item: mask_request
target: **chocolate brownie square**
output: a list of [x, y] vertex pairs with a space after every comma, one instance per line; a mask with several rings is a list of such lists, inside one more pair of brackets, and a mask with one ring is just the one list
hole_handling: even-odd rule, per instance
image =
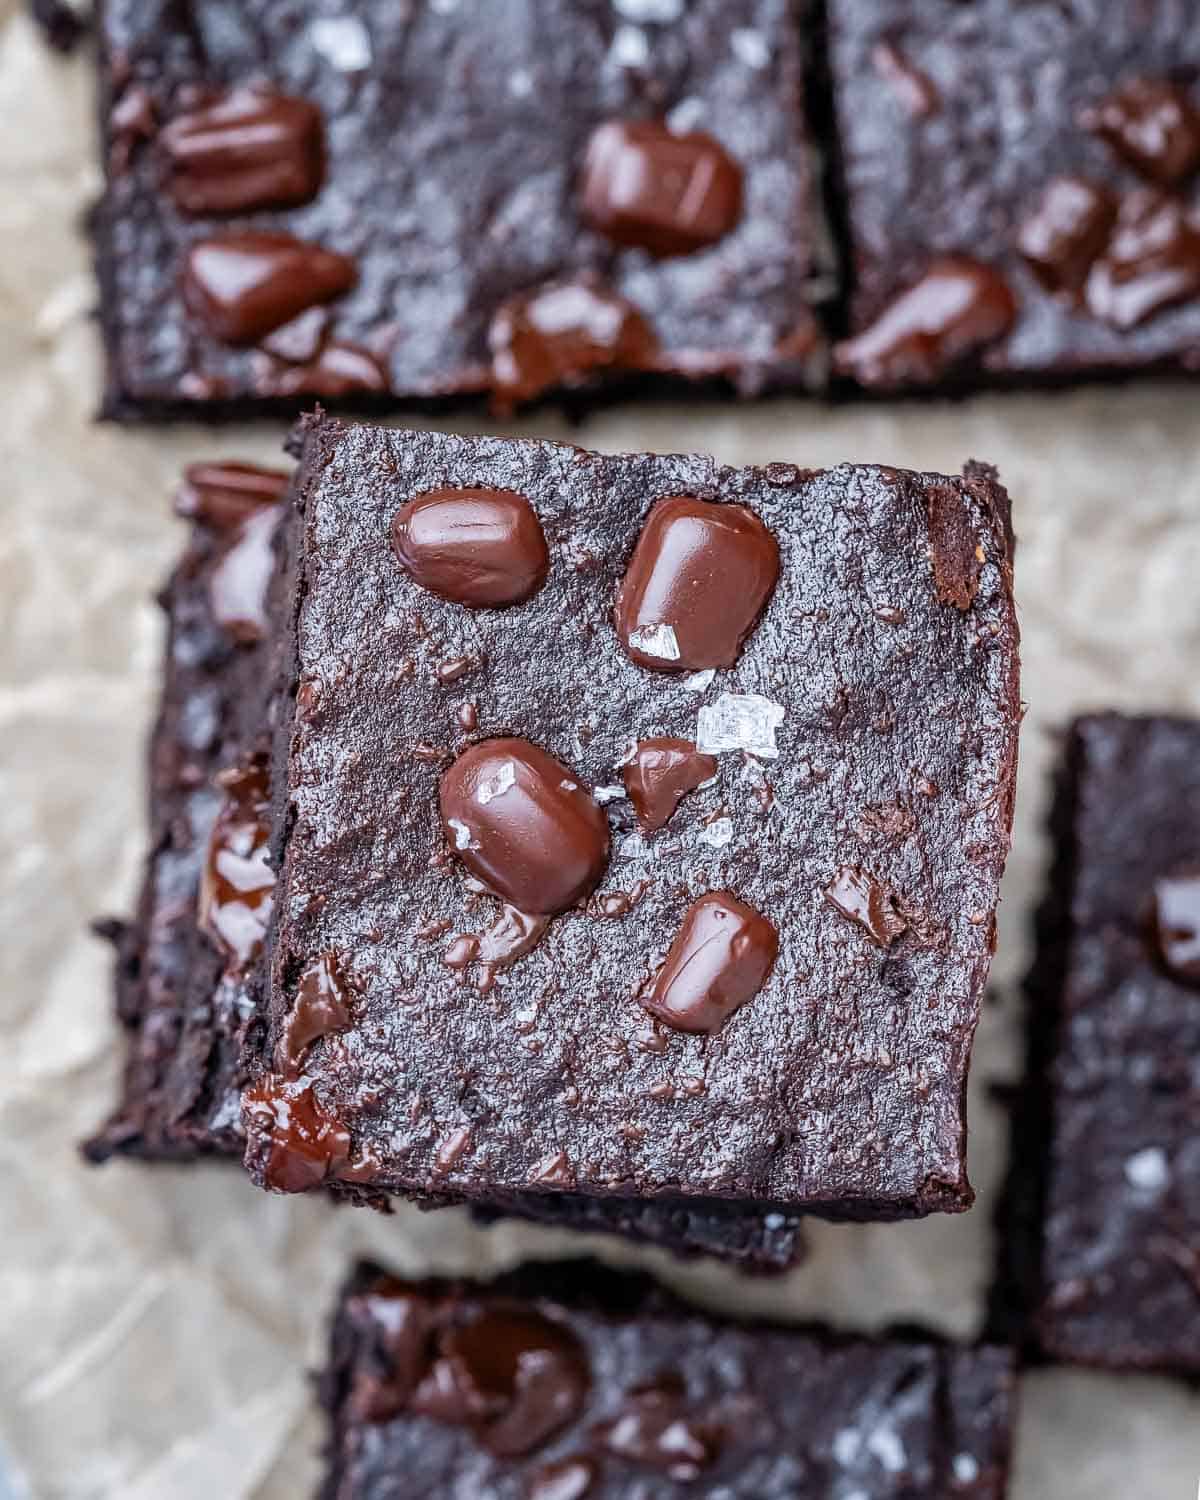
[[1171, 0], [1121, 0], [1106, 5], [1033, 0], [829, 0], [829, 41], [849, 254], [849, 338], [836, 352], [840, 370], [871, 390], [946, 389], [1002, 382], [1060, 381], [1089, 375], [1200, 368], [1200, 10]]
[[971, 464], [959, 479], [876, 467], [727, 469], [704, 457], [593, 454], [558, 444], [392, 431], [310, 418], [287, 532], [290, 610], [276, 708], [273, 862], [280, 875], [267, 943], [269, 1019], [258, 1080], [246, 1094], [247, 1164], [259, 1183], [287, 1191], [323, 1185], [505, 1207], [527, 1195], [877, 1218], [966, 1209], [964, 1090], [971, 1043], [992, 952], [998, 884], [1009, 841], [1020, 705], [1007, 498], [990, 470]]
[[486, 5], [395, 0], [202, 0], [184, 8], [158, 0], [103, 0], [100, 11], [103, 146], [108, 184], [97, 226], [110, 416], [229, 415], [323, 399], [389, 404], [489, 393], [502, 409], [550, 392], [639, 377], [725, 377], [744, 389], [819, 379], [824, 355], [811, 304], [828, 292], [829, 257], [805, 118], [805, 7], [790, 0], [489, 0]]
[[1200, 1071], [1200, 721], [1105, 714], [1078, 720], [1068, 734], [1051, 817], [1055, 856], [1050, 885], [1039, 919], [1036, 961], [1029, 980], [1030, 1088], [1016, 1109], [1014, 1163], [1005, 1219], [1005, 1260], [997, 1307], [1004, 1318], [1022, 1325], [1035, 1348], [1050, 1358], [1115, 1369], [1154, 1369], [1196, 1376], [1200, 1368]]
[[650, 1280], [584, 1262], [530, 1263], [492, 1282], [399, 1280], [366, 1263], [354, 1270], [338, 1303], [321, 1394], [330, 1422], [326, 1500], [390, 1500], [394, 1497], [468, 1495], [477, 1500], [630, 1500], [634, 1496], [772, 1500], [812, 1495], [915, 1500], [1003, 1500], [1016, 1398], [1012, 1352], [994, 1346], [956, 1347], [914, 1332], [862, 1340], [816, 1328], [730, 1322], [682, 1304]]

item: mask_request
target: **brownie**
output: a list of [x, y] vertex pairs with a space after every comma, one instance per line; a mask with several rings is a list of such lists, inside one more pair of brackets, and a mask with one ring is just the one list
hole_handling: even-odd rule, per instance
[[836, 351], [839, 369], [873, 391], [1068, 380], [1082, 376], [1200, 368], [1200, 11], [1175, 0], [1120, 0], [1103, 5], [1072, 0], [828, 0], [829, 47], [839, 146], [842, 209], [848, 240], [850, 338]]
[[[199, 920], [203, 907], [213, 912], [206, 867], [239, 854], [213, 832], [223, 823], [235, 842], [247, 834], [246, 820], [229, 816], [266, 784], [271, 642], [282, 580], [267, 547], [277, 522], [287, 475], [232, 462], [193, 465], [178, 495], [178, 508], [194, 522], [186, 553], [162, 593], [168, 626], [162, 706], [152, 738], [148, 769], [150, 850], [136, 919], [98, 924], [116, 946], [116, 1011], [128, 1034], [122, 1096], [112, 1118], [84, 1148], [93, 1162], [119, 1154], [150, 1160], [184, 1160], [208, 1154], [240, 1157], [246, 1144], [241, 1120], [242, 1054], [249, 1028], [259, 1022], [253, 965], [267, 907], [262, 901], [249, 928], [249, 947], [232, 954], [215, 933], [242, 919], [245, 889], [233, 889], [224, 923]], [[584, 1232], [615, 1234], [685, 1256], [710, 1255], [762, 1273], [786, 1270], [803, 1258], [804, 1244], [799, 1216], [693, 1203], [549, 1200], [518, 1194], [502, 1207], [493, 1203], [485, 1218], [518, 1216]], [[264, 819], [262, 835], [251, 830], [247, 886], [269, 897], [273, 881], [261, 863], [266, 847]]]
[[149, 854], [135, 921], [100, 924], [117, 948], [117, 1014], [129, 1033], [122, 1097], [115, 1115], [86, 1149], [98, 1161], [117, 1151], [152, 1158], [188, 1157], [202, 1152], [240, 1152], [244, 1138], [240, 1117], [241, 1035], [249, 1013], [242, 966], [230, 965], [224, 946], [197, 922], [198, 896], [215, 826], [228, 798], [214, 778], [252, 766], [256, 750], [267, 749], [269, 583], [275, 572], [271, 546], [288, 477], [283, 473], [232, 463], [193, 465], [178, 495], [178, 508], [193, 521], [190, 540], [160, 599], [167, 617], [164, 684], [148, 760]]
[[1039, 914], [1036, 959], [1029, 981], [1030, 1083], [1015, 1112], [1014, 1159], [1004, 1221], [1004, 1262], [997, 1311], [1046, 1357], [1100, 1367], [1200, 1374], [1200, 1071], [1200, 721], [1107, 714], [1077, 720], [1067, 737], [1051, 815], [1054, 858], [1050, 886]]
[[592, 454], [559, 444], [384, 430], [309, 418], [287, 531], [290, 614], [277, 691], [273, 855], [280, 882], [267, 941], [269, 1013], [257, 1080], [245, 1097], [249, 1171], [264, 1186], [297, 1191], [320, 1185], [508, 1207], [525, 1195], [879, 1218], [968, 1208], [963, 1087], [994, 940], [997, 888], [1009, 841], [1020, 707], [1007, 497], [989, 469], [971, 464], [959, 479], [877, 467], [725, 469], [706, 457]]
[[999, 1500], [1005, 1493], [1016, 1394], [1012, 1353], [997, 1346], [957, 1347], [912, 1331], [871, 1339], [845, 1337], [815, 1326], [789, 1328], [728, 1321], [682, 1304], [648, 1278], [579, 1261], [527, 1264], [493, 1282], [401, 1281], [366, 1263], [355, 1268], [339, 1300], [321, 1393], [331, 1426], [325, 1500], [385, 1500], [465, 1494], [482, 1500], [631, 1500], [635, 1496], [773, 1500], [808, 1495], [936, 1500]]
[[107, 183], [96, 239], [108, 370], [108, 416], [225, 415], [328, 399], [390, 404], [490, 393], [502, 410], [548, 392], [640, 377], [728, 378], [745, 391], [818, 379], [824, 358], [811, 304], [829, 292], [829, 253], [805, 118], [805, 8], [791, 0], [619, 0], [490, 0], [486, 6], [350, 0], [331, 11], [305, 0], [104, 0], [100, 6], [102, 139]]

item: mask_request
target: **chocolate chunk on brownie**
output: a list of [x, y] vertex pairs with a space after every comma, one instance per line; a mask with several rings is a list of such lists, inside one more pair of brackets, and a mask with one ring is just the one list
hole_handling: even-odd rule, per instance
[[339, 1300], [320, 1394], [330, 1421], [329, 1468], [322, 1494], [332, 1500], [379, 1500], [396, 1495], [467, 1494], [483, 1500], [605, 1500], [640, 1495], [766, 1500], [803, 1495], [907, 1497], [911, 1500], [1000, 1500], [1005, 1493], [1015, 1401], [1012, 1352], [993, 1346], [957, 1347], [915, 1332], [865, 1340], [810, 1326], [787, 1328], [728, 1321], [682, 1304], [649, 1279], [581, 1261], [527, 1264], [493, 1282], [399, 1280], [366, 1263], [354, 1270]]
[[1092, 6], [998, 0], [829, 0], [829, 40], [850, 264], [850, 338], [836, 350], [840, 371], [873, 390], [950, 388], [1001, 382], [1024, 383], [1153, 369], [1197, 369], [1200, 361], [1200, 11], [1165, 0]]
[[1020, 1324], [1035, 1347], [1048, 1357], [1102, 1367], [1200, 1373], [1200, 1138], [1195, 1130], [1200, 1089], [1200, 721], [1164, 717], [1132, 718], [1111, 714], [1080, 719], [1069, 732], [1051, 816], [1055, 855], [1050, 886], [1039, 917], [1036, 960], [1029, 981], [1030, 1085], [1015, 1109], [1015, 1148], [1006, 1215], [999, 1314]]
[[[242, 1143], [239, 1094], [241, 1034], [250, 1013], [243, 986], [272, 878], [261, 862], [266, 842], [254, 839], [244, 794], [253, 792], [255, 750], [267, 748], [267, 668], [270, 584], [275, 572], [272, 542], [287, 481], [287, 475], [233, 462], [193, 465], [178, 496], [179, 509], [195, 522], [184, 556], [161, 595], [168, 622], [162, 705], [153, 734], [148, 763], [150, 851], [134, 923], [105, 926], [117, 940], [117, 1011], [128, 1032], [128, 1056], [121, 1101], [112, 1119], [86, 1149], [95, 1160], [118, 1151], [148, 1157], [185, 1157], [204, 1152], [237, 1152]], [[202, 882], [207, 885], [207, 923], [197, 922]]]
[[[270, 1023], [246, 1106], [249, 1170], [266, 1187], [326, 1185], [505, 1207], [532, 1193], [551, 1203], [579, 1199], [877, 1218], [967, 1208], [963, 1100], [971, 1042], [993, 947], [997, 887], [1009, 843], [1019, 708], [1007, 497], [990, 471], [972, 464], [959, 479], [876, 467], [727, 469], [702, 456], [600, 456], [557, 444], [386, 430], [308, 419], [288, 536], [291, 614], [276, 719], [274, 854], [280, 881], [268, 941]], [[342, 1017], [308, 1045], [310, 1005], [334, 983]]]
[[501, 410], [549, 393], [650, 377], [725, 378], [745, 390], [819, 380], [825, 360], [812, 304], [828, 293], [829, 255], [806, 120], [806, 7], [791, 0], [577, 0], [572, 5], [492, 0], [485, 6], [354, 0], [333, 16], [302, 0], [203, 0], [187, 8], [141, 0], [105, 0], [100, 9], [103, 146], [108, 183], [97, 230], [108, 379], [108, 415], [236, 414], [312, 400], [391, 403], [488, 394]]

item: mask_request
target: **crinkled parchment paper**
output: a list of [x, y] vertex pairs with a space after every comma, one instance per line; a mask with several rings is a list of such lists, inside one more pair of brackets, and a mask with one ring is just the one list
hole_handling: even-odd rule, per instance
[[[85, 1169], [74, 1145], [102, 1119], [115, 1094], [120, 1056], [110, 1014], [108, 956], [85, 930], [94, 914], [130, 909], [142, 850], [142, 746], [156, 691], [161, 625], [149, 599], [182, 539], [167, 500], [183, 462], [217, 454], [276, 460], [281, 433], [272, 429], [129, 431], [92, 425], [99, 369], [90, 311], [94, 294], [79, 219], [98, 186], [92, 154], [90, 64], [46, 54], [14, 0], [0, 0], [0, 1038], [0, 1462], [16, 1495], [137, 1500], [293, 1500], [313, 1490], [318, 1436], [304, 1371], [318, 1358], [329, 1301], [351, 1255], [368, 1250], [403, 1267], [494, 1269], [523, 1253], [579, 1250], [579, 1241], [526, 1229], [474, 1230], [460, 1212], [376, 1214], [261, 1195], [233, 1167]], [[723, 1270], [646, 1257], [682, 1288], [718, 1307], [827, 1314], [860, 1328], [900, 1315], [970, 1335], [988, 1273], [990, 1199], [1003, 1160], [1003, 1130], [986, 1085], [1017, 1067], [1013, 984], [1024, 963], [1027, 914], [1044, 872], [1040, 821], [1054, 726], [1084, 706], [1200, 709], [1200, 432], [1196, 389], [1147, 388], [984, 400], [965, 406], [831, 411], [809, 404], [631, 410], [602, 415], [575, 436], [600, 448], [710, 449], [729, 462], [874, 460], [953, 471], [970, 455], [998, 463], [1016, 501], [1027, 701], [1017, 839], [1006, 884], [995, 992], [975, 1053], [971, 1171], [982, 1198], [973, 1214], [892, 1227], [816, 1226], [812, 1259], [783, 1284], [743, 1282]], [[1019, 1500], [1191, 1500], [1200, 1474], [1200, 1399], [1168, 1381], [1043, 1372], [1024, 1381], [1015, 1493]], [[518, 430], [564, 432], [545, 416]]]

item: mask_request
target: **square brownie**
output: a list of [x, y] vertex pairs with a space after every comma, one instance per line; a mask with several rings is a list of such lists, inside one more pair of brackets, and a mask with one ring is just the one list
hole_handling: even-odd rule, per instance
[[270, 977], [260, 1076], [246, 1096], [247, 1164], [259, 1183], [287, 1191], [325, 1184], [506, 1207], [524, 1196], [751, 1206], [756, 1212], [883, 1218], [968, 1208], [963, 1088], [992, 949], [998, 885], [1009, 843], [1020, 707], [1007, 497], [990, 470], [971, 464], [959, 479], [876, 467], [725, 469], [706, 457], [593, 454], [558, 444], [385, 430], [308, 418], [287, 533], [290, 602], [275, 709], [273, 862], [280, 875], [267, 943]]
[[1029, 980], [1030, 1089], [1016, 1111], [1014, 1161], [1004, 1229], [1006, 1257], [997, 1303], [1001, 1316], [1022, 1325], [1036, 1349], [1050, 1358], [1115, 1369], [1154, 1369], [1196, 1376], [1200, 1371], [1200, 958], [1200, 721], [1107, 714], [1077, 720], [1068, 734], [1051, 817], [1055, 856], [1050, 885], [1039, 919], [1036, 961]]
[[849, 243], [849, 338], [836, 352], [841, 372], [878, 391], [1067, 380], [1087, 375], [1200, 368], [1200, 9], [1170, 0], [1121, 0], [1105, 5], [1037, 0], [828, 0], [829, 44], [841, 164], [842, 211]]
[[637, 1496], [770, 1500], [807, 1496], [870, 1496], [874, 1500], [1000, 1500], [1005, 1493], [1016, 1392], [1012, 1352], [995, 1346], [956, 1347], [915, 1332], [870, 1339], [839, 1336], [826, 1329], [732, 1322], [684, 1305], [649, 1279], [582, 1262], [530, 1263], [492, 1282], [398, 1280], [367, 1263], [356, 1268], [339, 1299], [321, 1392], [331, 1428], [326, 1500], [390, 1500], [394, 1497], [469, 1495], [475, 1500], [627, 1500]]
[[108, 375], [105, 411], [109, 416], [222, 415], [341, 399], [388, 404], [488, 393], [502, 410], [546, 392], [639, 377], [726, 377], [745, 390], [818, 379], [825, 360], [811, 304], [829, 293], [829, 255], [805, 116], [805, 7], [790, 0], [489, 0], [487, 5], [376, 0], [202, 0], [185, 8], [142, 0], [104, 0], [99, 7], [102, 133], [107, 187], [96, 230]]
[[[288, 476], [240, 463], [194, 464], [177, 496], [177, 509], [194, 523], [184, 555], [160, 597], [168, 620], [162, 705], [153, 734], [148, 766], [150, 850], [135, 920], [98, 924], [116, 946], [116, 1012], [127, 1031], [125, 1072], [119, 1104], [110, 1120], [84, 1149], [98, 1163], [117, 1153], [146, 1160], [185, 1160], [209, 1153], [239, 1158], [246, 1147], [240, 1098], [247, 1080], [242, 1059], [248, 1035], [261, 1021], [255, 966], [274, 881], [265, 864], [269, 733], [269, 663], [282, 579], [271, 548]], [[779, 1272], [799, 1262], [805, 1250], [799, 1216], [712, 1203], [516, 1197], [478, 1213], [488, 1220], [515, 1215], [582, 1232], [613, 1234], [685, 1256], [712, 1255], [753, 1271]], [[219, 886], [219, 866], [232, 881]]]

